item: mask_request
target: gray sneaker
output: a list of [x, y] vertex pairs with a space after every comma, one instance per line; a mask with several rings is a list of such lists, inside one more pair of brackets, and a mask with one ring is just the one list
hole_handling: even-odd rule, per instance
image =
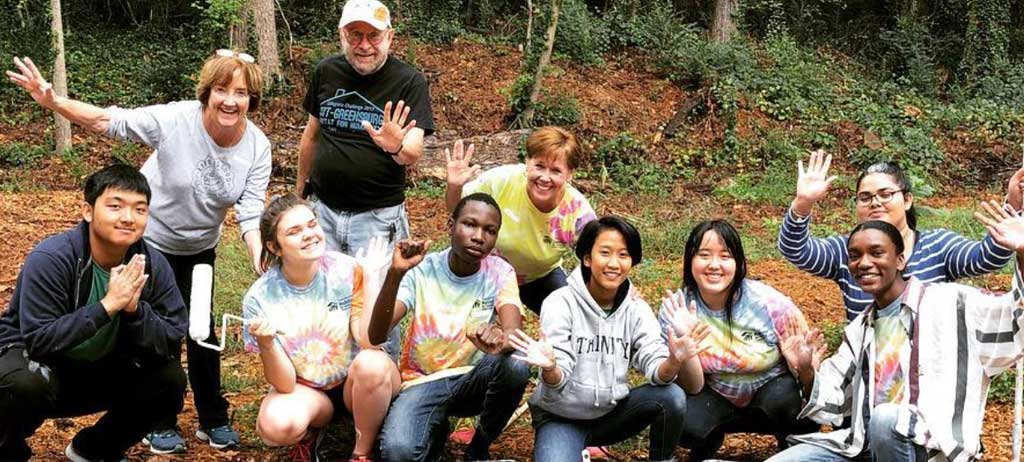
[[203, 441], [208, 442], [214, 449], [222, 449], [240, 444], [240, 435], [232, 429], [229, 424], [211, 428], [199, 428], [196, 432], [196, 437]]
[[151, 452], [157, 454], [183, 453], [186, 449], [185, 442], [179, 432], [175, 429], [153, 431], [147, 434], [143, 439], [143, 443], [148, 444]]

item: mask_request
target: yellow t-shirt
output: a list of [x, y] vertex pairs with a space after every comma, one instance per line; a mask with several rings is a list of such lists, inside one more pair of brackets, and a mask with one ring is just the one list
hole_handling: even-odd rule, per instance
[[548, 213], [542, 213], [531, 202], [527, 192], [526, 167], [523, 163], [498, 167], [488, 170], [463, 187], [463, 196], [478, 192], [486, 193], [492, 196], [500, 206], [502, 214], [502, 223], [496, 246], [496, 253], [510, 262], [516, 272], [519, 284], [525, 284], [546, 275], [562, 264], [563, 255], [571, 250], [578, 234], [585, 225], [596, 218], [595, 212], [584, 196], [572, 186], [566, 185], [562, 200], [555, 209]]

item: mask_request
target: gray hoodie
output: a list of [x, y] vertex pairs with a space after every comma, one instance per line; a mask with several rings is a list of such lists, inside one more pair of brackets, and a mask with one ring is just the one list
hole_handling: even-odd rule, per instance
[[578, 267], [569, 277], [568, 285], [551, 293], [543, 303], [540, 319], [541, 330], [553, 347], [557, 364], [562, 372], [562, 382], [551, 387], [542, 380], [530, 399], [531, 404], [565, 418], [581, 420], [595, 419], [609, 413], [619, 401], [629, 395], [628, 372], [630, 365], [642, 373], [654, 385], [666, 385], [658, 377], [657, 371], [668, 355], [667, 345], [660, 339], [660, 326], [650, 307], [631, 286], [623, 301], [608, 315], [590, 295]]

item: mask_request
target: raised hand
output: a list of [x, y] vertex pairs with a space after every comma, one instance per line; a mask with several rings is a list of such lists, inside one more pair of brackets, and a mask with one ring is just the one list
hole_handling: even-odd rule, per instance
[[521, 330], [517, 329], [509, 338], [510, 344], [521, 354], [513, 354], [512, 357], [532, 365], [548, 371], [552, 369], [557, 365], [553, 349], [549, 343], [542, 337], [540, 341], [536, 341], [531, 338]]
[[403, 273], [413, 268], [421, 262], [428, 252], [431, 240], [403, 240], [398, 242], [392, 256], [392, 268]]
[[370, 239], [366, 247], [362, 247], [357, 250], [354, 258], [365, 274], [380, 274], [389, 262], [388, 248], [388, 244], [387, 240], [379, 236], [375, 236]]
[[[785, 321], [783, 332], [780, 333], [780, 346], [781, 352], [790, 370], [796, 372], [806, 370], [809, 368], [816, 370], [814, 363], [814, 355], [817, 349], [808, 341], [813, 339], [813, 332], [809, 332], [806, 326], [801, 323], [793, 316], [788, 316]], [[817, 362], [820, 366], [820, 355]], [[816, 336], [821, 336], [820, 330]]]
[[709, 335], [710, 331], [708, 327], [702, 323], [697, 323], [690, 330], [681, 335], [676, 333], [676, 329], [672, 326], [666, 326], [669, 354], [672, 360], [677, 364], [681, 365], [691, 358], [696, 356], [702, 351], [699, 347], [700, 342]]
[[481, 170], [481, 165], [470, 166], [470, 161], [475, 150], [475, 145], [471, 144], [468, 149], [464, 149], [462, 139], [455, 141], [452, 151], [445, 149], [445, 156], [447, 163], [447, 181], [449, 185], [458, 186], [463, 186], [477, 176]]
[[501, 327], [495, 324], [487, 323], [489, 324], [482, 324], [473, 332], [467, 332], [466, 336], [477, 349], [489, 355], [497, 355], [503, 352], [508, 342], [508, 340]]
[[1006, 197], [1006, 203], [1016, 211], [1021, 212], [1024, 205], [1022, 202], [1024, 202], [1024, 167], [1016, 171], [1011, 177], [1008, 182]]
[[996, 242], [1019, 253], [1024, 253], [1024, 218], [1017, 213], [1010, 213], [995, 201], [982, 201], [981, 206], [986, 213], [975, 212], [975, 217], [984, 224], [988, 232]]
[[811, 207], [827, 193], [830, 186], [837, 176], [828, 176], [828, 171], [833, 158], [831, 154], [826, 155], [824, 151], [819, 149], [810, 153], [806, 171], [802, 161], [798, 161], [798, 177], [796, 195], [793, 205], [797, 212], [806, 215], [810, 213]]
[[376, 145], [385, 152], [392, 155], [398, 155], [401, 151], [404, 138], [409, 131], [416, 126], [416, 120], [406, 121], [411, 110], [403, 101], [399, 101], [392, 114], [392, 102], [388, 101], [384, 107], [382, 127], [376, 130], [369, 121], [362, 121], [362, 125]]
[[27, 91], [36, 102], [47, 109], [52, 109], [56, 104], [57, 95], [53, 88], [52, 84], [46, 81], [42, 76], [38, 69], [30, 58], [26, 57], [22, 59], [15, 57], [13, 61], [19, 72], [5, 71], [10, 81]]
[[662, 310], [666, 310], [667, 316], [677, 335], [683, 335], [692, 331], [700, 322], [696, 315], [696, 304], [692, 299], [688, 305], [684, 294], [681, 290], [674, 293], [666, 290], [666, 295], [662, 300]]

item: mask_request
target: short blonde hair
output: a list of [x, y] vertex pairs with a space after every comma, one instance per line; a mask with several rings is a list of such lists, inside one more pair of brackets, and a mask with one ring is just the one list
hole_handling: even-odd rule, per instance
[[526, 140], [526, 158], [533, 158], [555, 156], [564, 156], [567, 166], [573, 170], [577, 169], [582, 155], [582, 148], [574, 134], [560, 127], [552, 126], [545, 126], [534, 131]]
[[261, 95], [263, 79], [261, 69], [254, 63], [246, 63], [236, 56], [220, 56], [216, 54], [206, 60], [202, 68], [196, 88], [196, 97], [204, 107], [207, 105], [212, 87], [217, 85], [224, 86], [230, 84], [235, 70], [242, 69], [242, 74], [249, 92], [249, 112], [257, 111], [261, 102]]

